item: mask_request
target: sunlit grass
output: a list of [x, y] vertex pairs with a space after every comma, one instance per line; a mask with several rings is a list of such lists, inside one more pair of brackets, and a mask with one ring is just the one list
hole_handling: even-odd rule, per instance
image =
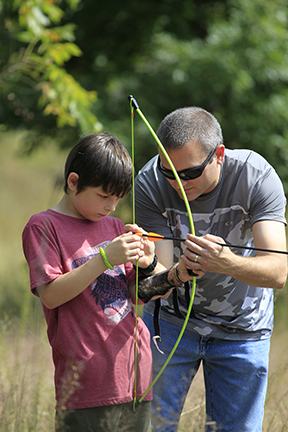
[[[54, 430], [54, 402], [53, 369], [51, 351], [46, 334], [44, 320], [39, 309], [35, 311], [30, 315], [30, 320], [25, 323], [19, 320], [13, 323], [8, 321], [1, 321], [0, 358], [0, 432], [49, 432]], [[268, 393], [267, 394], [263, 432], [283, 432], [288, 431], [287, 421], [288, 412], [288, 334], [284, 329], [278, 331], [277, 327], [272, 338]], [[205, 402], [203, 380], [200, 369], [199, 375], [192, 384], [180, 421], [178, 432], [199, 432], [204, 431], [205, 417]]]
[[19, 321], [11, 322], [4, 320], [0, 323], [2, 332], [0, 346], [1, 355], [0, 362], [0, 432], [49, 432], [54, 430], [54, 405], [53, 372], [51, 355], [44, 329], [44, 320], [38, 323], [38, 328], [33, 327], [36, 321], [30, 320], [31, 329], [27, 328]]
[[0, 278], [1, 282], [0, 289], [0, 319], [5, 315], [11, 316], [21, 314], [21, 306], [25, 297], [29, 291], [28, 274], [22, 250], [21, 237], [22, 231], [30, 216], [34, 213], [42, 211], [55, 204], [62, 193], [60, 189], [55, 187], [57, 180], [62, 174], [65, 155], [57, 149], [53, 143], [48, 143], [29, 157], [21, 156], [21, 134], [0, 134], [0, 156], [1, 160], [0, 181], [1, 186], [0, 191]]

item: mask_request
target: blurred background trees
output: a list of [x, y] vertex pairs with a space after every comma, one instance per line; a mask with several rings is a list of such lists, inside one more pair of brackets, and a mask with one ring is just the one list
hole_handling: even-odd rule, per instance
[[[110, 0], [1, 0], [0, 103], [0, 120], [2, 130], [15, 129], [30, 130], [25, 143], [28, 149], [41, 144], [46, 136], [53, 136], [60, 146], [72, 146], [81, 134], [107, 129], [121, 138], [129, 149], [130, 131], [128, 95], [133, 94], [147, 118], [156, 129], [164, 116], [177, 107], [193, 105], [201, 106], [214, 114], [222, 125], [226, 147], [234, 148], [251, 148], [263, 155], [276, 169], [288, 191], [288, 148], [287, 141], [288, 99], [287, 95], [288, 65], [287, 51], [288, 37], [288, 0], [205, 0], [147, 0], [142, 2]], [[140, 120], [136, 122], [136, 169], [140, 168], [156, 151], [153, 140]]]

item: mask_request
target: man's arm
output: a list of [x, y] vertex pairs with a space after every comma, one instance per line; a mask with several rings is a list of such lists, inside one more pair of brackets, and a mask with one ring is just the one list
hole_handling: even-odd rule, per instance
[[[222, 247], [215, 242], [223, 242], [223, 239], [209, 234], [202, 237], [197, 237], [187, 234], [186, 248], [184, 261], [188, 267], [194, 270], [200, 269], [206, 271], [217, 273], [226, 274], [249, 285], [263, 287], [281, 289], [285, 284], [287, 276], [287, 256], [283, 254], [279, 254], [267, 252], [257, 252], [257, 256], [253, 257], [246, 257], [235, 255], [228, 247]], [[253, 232], [255, 247], [286, 251], [286, 244], [285, 227], [282, 222], [272, 221], [257, 221], [253, 226]]]
[[159, 263], [161, 263], [166, 269], [170, 268], [173, 264], [173, 252], [174, 254], [173, 247], [173, 241], [167, 240], [162, 240], [155, 243], [156, 254], [158, 258]]

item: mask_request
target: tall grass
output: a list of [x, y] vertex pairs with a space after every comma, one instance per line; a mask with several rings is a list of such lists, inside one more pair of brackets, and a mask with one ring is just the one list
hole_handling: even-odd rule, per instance
[[[21, 144], [21, 134], [2, 134], [0, 136], [0, 156], [1, 160], [0, 181], [1, 185], [0, 192], [0, 332], [0, 432], [49, 432], [54, 430], [54, 404], [53, 369], [51, 351], [46, 334], [46, 326], [39, 300], [30, 294], [28, 273], [21, 247], [21, 233], [30, 216], [56, 204], [62, 195], [62, 189], [58, 185], [62, 174], [67, 152], [60, 152], [52, 142], [48, 142], [31, 156], [27, 157], [20, 156]], [[287, 296], [285, 290], [276, 297], [276, 325], [272, 340], [269, 382], [263, 432], [281, 432], [288, 431], [286, 423], [288, 416], [288, 331]], [[191, 387], [181, 418], [178, 431], [200, 432], [204, 427], [204, 418], [205, 408], [203, 380], [199, 372]], [[126, 222], [132, 221], [128, 197], [120, 204], [116, 215]]]
[[[0, 350], [1, 354], [0, 361], [0, 432], [54, 432], [54, 401], [53, 370], [51, 354], [51, 350], [47, 340], [44, 321], [37, 307], [27, 323], [19, 321], [4, 321], [0, 323], [1, 329]], [[287, 422], [288, 414], [288, 334], [286, 329], [276, 327], [272, 339], [268, 390], [266, 399], [263, 432], [288, 432]], [[191, 387], [184, 408], [178, 428], [178, 432], [197, 432], [204, 431], [205, 419], [205, 403], [203, 379], [200, 369]]]
[[54, 430], [53, 422], [54, 408], [53, 371], [50, 351], [45, 333], [46, 327], [39, 301], [31, 295], [29, 288], [28, 270], [23, 256], [21, 242], [21, 234], [25, 224], [31, 215], [55, 204], [61, 195], [60, 189], [55, 186], [59, 177], [62, 173], [65, 155], [59, 151], [53, 143], [48, 142], [30, 157], [25, 157], [21, 152], [21, 134], [1, 134], [0, 135], [0, 156], [1, 160], [0, 181], [0, 281], [0, 395], [0, 432], [50, 431]]
[[17, 326], [17, 322], [10, 323], [1, 321], [2, 332], [1, 336], [0, 383], [0, 432], [49, 432], [54, 430], [54, 400], [53, 377], [51, 356], [47, 341], [44, 334], [44, 330], [43, 321], [39, 329], [34, 329], [22, 331]]
[[28, 275], [22, 251], [21, 240], [21, 234], [24, 226], [32, 214], [48, 208], [60, 195], [59, 189], [55, 188], [55, 183], [61, 172], [64, 159], [62, 154], [58, 152], [53, 143], [49, 143], [30, 157], [20, 156], [21, 150], [21, 135], [11, 134], [0, 134], [0, 157], [1, 161], [0, 180], [1, 187], [0, 192], [0, 278], [1, 282], [0, 291], [0, 319], [9, 316], [21, 316], [24, 299], [27, 294], [28, 280]]

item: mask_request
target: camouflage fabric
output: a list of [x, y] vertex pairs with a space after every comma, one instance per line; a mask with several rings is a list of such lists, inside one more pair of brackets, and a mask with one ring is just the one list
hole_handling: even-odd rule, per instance
[[[202, 236], [208, 233], [222, 237], [228, 243], [246, 246], [254, 246], [252, 226], [258, 220], [273, 220], [285, 223], [285, 210], [286, 200], [281, 182], [274, 169], [257, 153], [247, 150], [233, 150], [225, 149], [225, 156], [219, 183], [213, 191], [190, 202], [195, 227], [196, 235]], [[207, 272], [203, 277], [197, 279], [197, 283], [192, 315], [186, 328], [211, 337], [234, 340], [253, 340], [270, 337], [273, 326], [273, 289], [250, 286], [227, 275]], [[138, 224], [148, 231], [153, 231], [166, 236], [185, 237], [190, 230], [188, 215], [183, 201], [165, 178], [157, 169], [157, 155], [143, 167], [136, 179], [135, 193], [136, 199], [136, 219]], [[172, 296], [166, 301], [162, 301], [161, 318], [182, 327], [183, 321], [174, 314]], [[177, 288], [179, 307], [182, 312], [187, 312], [184, 288]], [[183, 251], [184, 243], [174, 242], [174, 262], [177, 262]], [[256, 252], [246, 250], [234, 249], [233, 253], [252, 257]], [[153, 314], [154, 306], [152, 302], [145, 306], [146, 313]]]

